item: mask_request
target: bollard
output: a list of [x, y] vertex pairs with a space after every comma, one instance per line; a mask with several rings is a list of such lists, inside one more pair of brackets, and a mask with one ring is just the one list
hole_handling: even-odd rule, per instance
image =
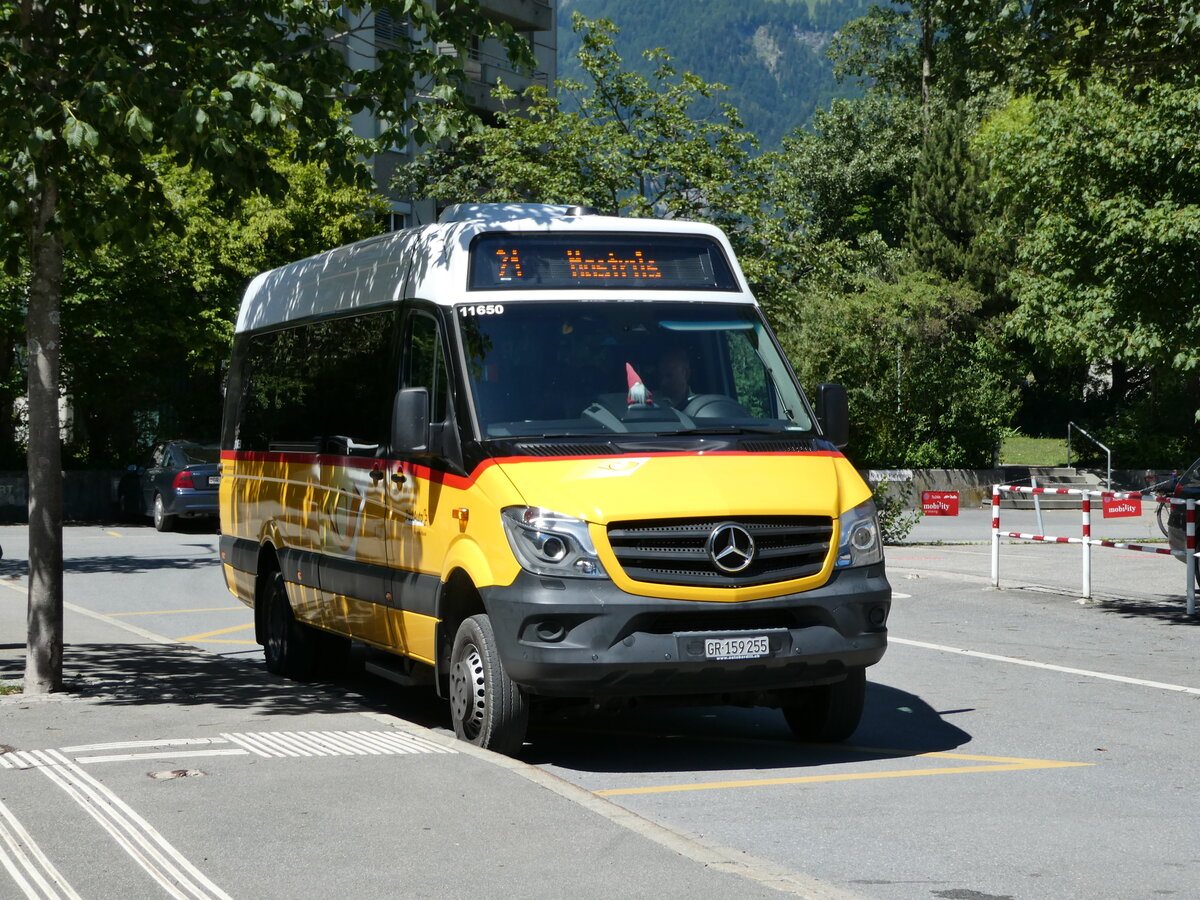
[[1090, 586], [1091, 569], [1090, 560], [1091, 536], [1090, 507], [1090, 497], [1085, 493], [1081, 498], [1082, 530], [1082, 586], [1083, 590], [1082, 597], [1089, 600], [1091, 595]]
[[1190, 498], [1186, 502], [1186, 552], [1184, 560], [1187, 565], [1187, 614], [1190, 616], [1195, 614], [1196, 605], [1195, 598], [1196, 539], [1195, 526], [1195, 500]]
[[999, 588], [999, 514], [1000, 492], [998, 485], [993, 485], [992, 492], [992, 582], [993, 588]]

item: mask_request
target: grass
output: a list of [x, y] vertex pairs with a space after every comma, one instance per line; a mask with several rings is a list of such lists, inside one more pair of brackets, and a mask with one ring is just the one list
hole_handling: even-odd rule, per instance
[[1067, 456], [1067, 443], [1065, 438], [1034, 438], [1021, 435], [1014, 435], [1004, 439], [1001, 446], [1000, 461], [1002, 465], [1025, 466], [1062, 466], [1066, 464]]
[[21, 693], [22, 689], [20, 685], [0, 682], [0, 696]]

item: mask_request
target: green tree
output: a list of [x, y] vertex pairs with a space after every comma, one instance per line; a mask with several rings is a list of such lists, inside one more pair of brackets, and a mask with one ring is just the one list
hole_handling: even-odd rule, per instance
[[807, 230], [814, 239], [854, 241], [875, 231], [891, 246], [902, 244], [908, 222], [906, 211], [915, 166], [921, 147], [921, 118], [918, 105], [913, 101], [871, 91], [863, 98], [837, 101], [815, 117], [812, 131], [797, 131], [784, 140], [782, 150], [766, 160], [770, 166], [769, 189], [777, 213], [797, 227]]
[[997, 242], [995, 231], [989, 227], [990, 206], [983, 188], [983, 163], [973, 154], [970, 142], [972, 119], [960, 103], [931, 117], [912, 176], [905, 244], [920, 267], [937, 271], [951, 281], [965, 279], [985, 296], [985, 315], [1002, 314], [1008, 311], [1008, 302], [999, 287], [1006, 274], [1004, 262], [1008, 249]]
[[698, 118], [699, 113], [716, 111], [721, 84], [707, 84], [693, 74], [677, 72], [663, 49], [649, 51], [645, 57], [656, 65], [652, 79], [625, 69], [614, 47], [614, 26], [606, 20], [590, 21], [576, 13], [572, 25], [582, 38], [578, 60], [590, 83], [560, 79], [556, 91], [570, 98], [571, 112], [564, 101], [539, 86], [527, 90], [528, 109], [500, 112], [497, 127], [485, 128], [425, 154], [399, 172], [394, 186], [403, 193], [417, 190], [446, 202], [547, 202], [591, 205], [610, 212], [641, 216], [704, 218], [719, 216], [733, 223], [739, 214], [752, 208], [758, 193], [749, 172], [751, 153], [756, 145], [732, 107], [721, 103], [714, 119]]
[[[416, 88], [441, 101], [454, 99], [458, 57], [439, 53], [438, 42], [461, 48], [487, 28], [472, 0], [447, 0], [438, 4], [409, 0], [371, 4], [410, 21], [428, 40], [381, 53], [375, 69], [355, 70], [347, 64], [346, 46], [370, 33], [370, 5], [359, 0], [336, 5], [308, 0], [249, 0], [233, 8], [200, 0], [160, 3], [132, 0], [85, 5], [64, 0], [5, 0], [0, 5], [0, 202], [7, 226], [0, 232], [7, 272], [16, 274], [27, 264], [26, 316], [29, 429], [29, 633], [24, 688], [33, 694], [60, 688], [62, 667], [62, 511], [59, 413], [61, 350], [60, 317], [65, 250], [86, 253], [108, 241], [144, 241], [155, 223], [170, 217], [152, 152], [211, 171], [218, 189], [233, 192], [279, 188], [279, 177], [266, 163], [268, 149], [290, 131], [304, 134], [293, 146], [297, 158], [323, 162], [335, 177], [366, 178], [354, 154], [368, 149], [354, 137], [345, 115], [369, 110], [391, 125], [381, 139], [394, 142], [419, 110], [408, 103]], [[437, 138], [441, 116], [417, 119], [416, 139]]]
[[142, 456], [150, 439], [180, 436], [215, 440], [219, 427], [222, 374], [242, 286], [258, 271], [375, 233], [383, 198], [364, 187], [331, 183], [321, 165], [288, 161], [283, 153], [274, 153], [270, 165], [287, 186], [278, 198], [254, 194], [231, 203], [212, 196], [212, 178], [204, 171], [163, 165], [160, 180], [182, 231], [156, 233], [135, 249], [107, 243], [85, 257], [67, 254], [62, 317], [63, 343], [72, 350], [63, 359], [63, 386], [71, 401], [72, 421], [66, 456], [90, 465], [125, 465]]
[[903, 254], [877, 247], [875, 271], [856, 275], [850, 284], [809, 292], [802, 298], [799, 318], [781, 338], [803, 382], [832, 381], [846, 384], [851, 402], [852, 443], [848, 451], [860, 465], [929, 467], [989, 467], [1003, 428], [1010, 424], [1016, 395], [1011, 387], [1013, 364], [1004, 351], [1002, 339], [975, 318], [983, 298], [963, 282], [953, 283], [933, 272], [906, 269]]
[[1188, 373], [1200, 366], [1200, 154], [1194, 137], [1200, 128], [1200, 88], [1152, 85], [1136, 100], [1108, 82], [1098, 81], [1063, 99], [1018, 99], [986, 124], [976, 141], [993, 169], [987, 185], [1001, 215], [995, 222], [1015, 244], [1015, 260], [1009, 284], [1018, 305], [1013, 327], [1050, 352], [1118, 360], [1128, 364], [1162, 364]]

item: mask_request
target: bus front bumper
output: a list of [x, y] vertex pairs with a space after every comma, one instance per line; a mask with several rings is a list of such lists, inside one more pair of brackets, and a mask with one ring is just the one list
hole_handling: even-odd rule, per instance
[[609, 581], [555, 579], [523, 573], [509, 586], [487, 588], [481, 592], [496, 635], [501, 660], [509, 676], [531, 694], [564, 697], [606, 697], [710, 695], [770, 692], [840, 680], [848, 669], [875, 664], [886, 650], [886, 620], [890, 610], [891, 590], [881, 565], [836, 571], [821, 588], [762, 600], [729, 603], [659, 599], [627, 594]]

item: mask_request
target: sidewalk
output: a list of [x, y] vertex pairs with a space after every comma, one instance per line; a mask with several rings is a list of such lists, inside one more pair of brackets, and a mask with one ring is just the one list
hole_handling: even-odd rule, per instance
[[[233, 897], [263, 896], [246, 867], [244, 843], [263, 830], [283, 856], [304, 861], [295, 873], [285, 867], [271, 875], [271, 896], [318, 896], [322, 878], [335, 878], [340, 853], [350, 860], [380, 839], [364, 818], [374, 806], [387, 806], [387, 845], [402, 850], [403, 862], [379, 861], [379, 871], [356, 871], [358, 890], [342, 882], [342, 897], [375, 896], [390, 866], [402, 866], [405, 897], [460, 898], [471, 884], [476, 896], [607, 898], [625, 896], [704, 896], [850, 898], [848, 892], [735, 851], [680, 836], [531, 765], [471, 747], [444, 734], [369, 708], [353, 692], [291, 682], [269, 675], [258, 663], [226, 658], [177, 644], [139, 643], [136, 635], [107, 622], [68, 610], [64, 672], [69, 692], [42, 697], [0, 696], [0, 795], [12, 806], [13, 788], [45, 782], [21, 778], [19, 759], [50, 750], [79, 763], [97, 761], [97, 747], [135, 749], [136, 765], [88, 765], [89, 772], [148, 819], [156, 818], [144, 806], [147, 768], [174, 776], [204, 767], [205, 807], [188, 813], [192, 832], [170, 817], [174, 845]], [[297, 791], [319, 761], [292, 758], [272, 767], [269, 760], [236, 758], [237, 749], [195, 750], [195, 745], [228, 747], [231, 734], [246, 742], [288, 735], [317, 735], [362, 735], [364, 740], [407, 742], [406, 757], [337, 767], [338, 779], [316, 782], [303, 805], [333, 824], [313, 846], [313, 820], [291, 825], [272, 808]], [[138, 887], [122, 889], [114, 874], [79, 868], [89, 853], [68, 843], [54, 854], [54, 834], [64, 827], [28, 808], [18, 814], [60, 869], [75, 870], [71, 885], [84, 896], [160, 896]], [[24, 665], [25, 597], [12, 583], [0, 587], [0, 682], [21, 680]], [[236, 813], [257, 790], [263, 793], [260, 823], [242, 821]], [[8, 896], [12, 882], [0, 868], [0, 895]], [[258, 761], [252, 781], [239, 774]], [[210, 849], [222, 838], [225, 856]], [[291, 755], [308, 755], [297, 743]]]

